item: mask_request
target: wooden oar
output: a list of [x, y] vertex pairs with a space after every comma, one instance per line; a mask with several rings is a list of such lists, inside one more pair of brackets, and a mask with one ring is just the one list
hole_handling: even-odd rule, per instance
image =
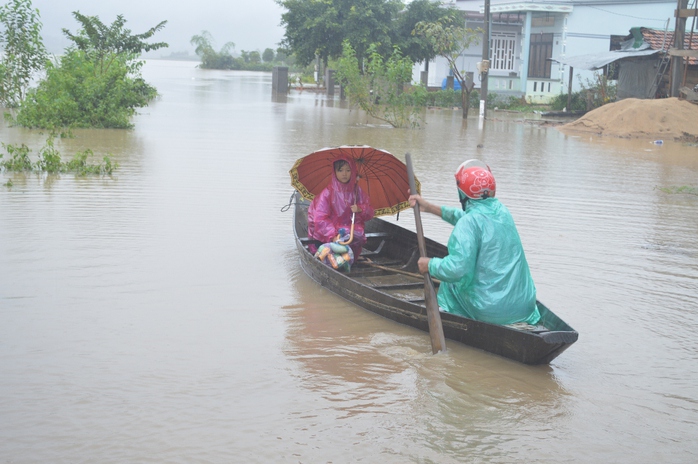
[[[424, 274], [425, 284], [425, 298], [427, 313], [427, 317], [433, 354], [437, 353], [445, 350], [445, 339], [436, 296], [436, 292], [431, 277], [428, 272]], [[419, 204], [417, 202], [414, 207], [414, 211], [418, 241], [418, 245], [421, 257], [427, 257], [426, 246], [422, 226]], [[410, 187], [410, 191], [413, 195], [417, 193], [414, 173], [411, 160], [411, 155], [407, 152], [406, 157], [407, 170]]]

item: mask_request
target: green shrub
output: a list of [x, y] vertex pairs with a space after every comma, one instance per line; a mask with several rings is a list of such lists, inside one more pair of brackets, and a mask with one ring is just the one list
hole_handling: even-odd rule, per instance
[[46, 144], [39, 152], [39, 159], [36, 164], [36, 168], [41, 171], [44, 171], [50, 173], [62, 172], [64, 166], [62, 162], [60, 154], [53, 144], [53, 141], [50, 137]]
[[[14, 172], [23, 171], [52, 173], [71, 172], [81, 176], [92, 174], [97, 175], [111, 175], [118, 167], [118, 163], [113, 163], [109, 155], [103, 156], [103, 162], [98, 164], [90, 164], [88, 160], [94, 153], [89, 149], [76, 153], [70, 161], [66, 163], [62, 161], [59, 151], [53, 146], [53, 134], [47, 141], [45, 146], [39, 152], [39, 158], [36, 163], [32, 163], [29, 157], [30, 148], [23, 144], [18, 147], [11, 145], [1, 144], [11, 158], [0, 163], [0, 169]], [[1, 153], [0, 159], [4, 157]]]
[[[586, 111], [586, 104], [581, 92], [574, 92], [572, 94], [569, 111]], [[568, 94], [557, 94], [550, 103], [551, 110], [560, 111], [566, 108], [568, 99]]]
[[48, 63], [46, 78], [40, 82], [37, 88], [29, 92], [25, 101], [20, 108], [16, 121], [21, 126], [32, 128], [90, 127], [99, 128], [132, 128], [130, 119], [135, 113], [135, 108], [146, 106], [157, 94], [156, 89], [145, 82], [140, 76], [140, 69], [142, 62], [129, 63], [128, 57], [113, 54], [113, 60], [110, 66], [102, 72], [95, 69], [95, 64], [82, 51], [71, 50], [56, 63]]
[[29, 157], [30, 149], [24, 144], [18, 147], [2, 143], [3, 148], [6, 150], [10, 158], [0, 163], [0, 167], [1, 167], [9, 171], [32, 171], [32, 163]]
[[423, 84], [420, 84], [409, 87], [404, 94], [406, 103], [410, 105], [420, 107], [427, 107], [430, 97], [429, 93], [426, 88]]
[[444, 89], [436, 92], [435, 91], [434, 106], [451, 108], [456, 107], [461, 107], [461, 91], [452, 89]]

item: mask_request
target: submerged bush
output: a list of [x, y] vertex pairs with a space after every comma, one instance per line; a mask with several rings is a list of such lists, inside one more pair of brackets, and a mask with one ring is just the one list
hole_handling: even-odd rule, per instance
[[112, 163], [111, 158], [107, 155], [103, 157], [103, 163], [97, 164], [88, 164], [87, 159], [93, 155], [92, 150], [87, 149], [83, 151], [76, 153], [72, 159], [67, 163], [65, 164], [67, 172], [74, 172], [77, 174], [82, 176], [90, 174], [105, 175], [111, 175], [114, 169], [118, 167], [117, 163]]
[[[585, 100], [580, 92], [573, 92], [570, 104], [570, 108], [568, 108], [568, 111], [586, 111], [586, 104]], [[568, 94], [558, 94], [551, 100], [550, 105], [552, 110], [560, 111], [566, 108], [568, 99]]]
[[[91, 164], [87, 159], [93, 156], [93, 152], [89, 149], [76, 153], [70, 161], [64, 163], [58, 150], [54, 147], [52, 138], [48, 138], [45, 146], [39, 152], [38, 160], [34, 163], [30, 159], [29, 154], [31, 150], [24, 144], [18, 147], [10, 144], [2, 144], [8, 155], [8, 159], [0, 162], [0, 170], [16, 172], [28, 171], [33, 172], [60, 173], [74, 173], [80, 176], [92, 175], [111, 175], [119, 164], [112, 162], [110, 155], [103, 156], [103, 163]], [[4, 155], [0, 154], [0, 161]]]
[[[461, 108], [461, 94], [460, 90], [446, 89], [434, 91], [427, 91], [425, 87], [421, 84], [410, 87], [405, 93], [409, 103], [414, 106], [423, 107], [457, 108]], [[476, 107], [479, 105], [479, 97], [477, 91], [475, 90], [470, 93], [470, 107]]]
[[682, 186], [660, 187], [656, 187], [661, 191], [668, 194], [681, 194], [698, 195], [698, 187], [687, 186]]
[[17, 124], [31, 128], [89, 127], [100, 128], [132, 128], [130, 119], [135, 113], [135, 109], [146, 106], [157, 94], [155, 88], [146, 83], [140, 76], [140, 69], [142, 62], [129, 63], [127, 57], [115, 55], [109, 68], [97, 71], [95, 62], [89, 59], [83, 51], [73, 50], [60, 58], [59, 63], [48, 63], [46, 78], [40, 82], [38, 88], [30, 90], [16, 117]]
[[[9, 171], [32, 171], [33, 165], [29, 157], [29, 153], [31, 150], [24, 144], [18, 147], [11, 145], [7, 145], [3, 143], [2, 145], [5, 149], [10, 158], [0, 163], [0, 167]], [[2, 158], [3, 154], [0, 154], [0, 158]]]

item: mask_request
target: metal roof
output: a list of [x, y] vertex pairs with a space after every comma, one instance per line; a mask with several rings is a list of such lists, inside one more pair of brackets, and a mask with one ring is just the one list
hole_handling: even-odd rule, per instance
[[576, 69], [595, 70], [602, 68], [608, 64], [621, 59], [645, 56], [660, 53], [660, 50], [644, 49], [645, 50], [622, 51], [613, 51], [591, 54], [566, 57], [559, 58], [552, 60], [570, 66]]
[[[620, 50], [559, 58], [552, 60], [557, 62], [571, 66], [578, 69], [597, 70], [612, 62], [627, 58], [646, 56], [667, 51], [673, 44], [674, 32], [641, 27], [631, 29], [631, 33], [625, 39]], [[694, 34], [691, 41], [691, 37], [688, 33], [685, 38], [684, 49], [698, 49], [698, 34]], [[698, 58], [688, 58], [689, 65], [698, 64]]]

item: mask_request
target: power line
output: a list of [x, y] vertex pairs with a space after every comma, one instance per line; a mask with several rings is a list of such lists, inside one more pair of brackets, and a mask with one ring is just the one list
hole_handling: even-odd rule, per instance
[[665, 22], [665, 20], [662, 20], [654, 18], [646, 18], [629, 15], [618, 13], [600, 8], [592, 6], [588, 6], [591, 8], [611, 14], [617, 15], [620, 16], [629, 17], [635, 19], [639, 19], [645, 21], [650, 21]]

